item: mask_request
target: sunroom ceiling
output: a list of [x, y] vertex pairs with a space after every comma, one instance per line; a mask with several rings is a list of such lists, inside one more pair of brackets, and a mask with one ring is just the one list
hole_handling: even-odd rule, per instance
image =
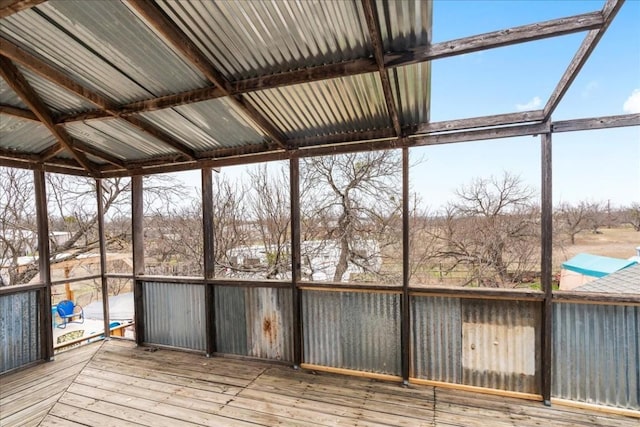
[[[431, 44], [432, 1], [335, 0], [331, 1], [258, 0], [254, 1], [115, 0], [88, 2], [82, 0], [7, 0], [0, 4], [0, 120], [0, 162], [100, 176], [136, 173], [164, 166], [199, 167], [203, 162], [247, 155], [289, 153], [305, 148], [355, 142], [364, 144], [376, 140], [400, 140], [437, 130], [452, 130], [449, 126], [430, 125], [431, 59], [571, 32], [605, 29], [621, 5], [612, 0], [600, 11], [538, 27], [505, 32], [451, 44]], [[487, 125], [540, 122], [545, 118], [541, 109], [495, 120]]]

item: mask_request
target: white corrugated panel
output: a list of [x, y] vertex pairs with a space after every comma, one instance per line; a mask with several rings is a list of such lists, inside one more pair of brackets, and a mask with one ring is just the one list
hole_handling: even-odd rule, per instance
[[3, 114], [0, 118], [0, 147], [10, 150], [15, 150], [25, 153], [38, 153], [55, 144], [56, 140], [46, 127], [37, 122], [18, 118]]

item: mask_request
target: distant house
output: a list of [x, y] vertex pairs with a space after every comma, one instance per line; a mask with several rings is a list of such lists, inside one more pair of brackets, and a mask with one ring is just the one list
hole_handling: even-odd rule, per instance
[[572, 290], [586, 284], [615, 272], [637, 264], [637, 261], [600, 256], [583, 253], [577, 255], [564, 263], [562, 265], [560, 280], [560, 290]]
[[640, 263], [621, 270], [617, 271], [599, 279], [592, 281], [585, 285], [580, 286], [574, 289], [574, 291], [589, 292], [601, 292], [623, 294], [640, 294]]

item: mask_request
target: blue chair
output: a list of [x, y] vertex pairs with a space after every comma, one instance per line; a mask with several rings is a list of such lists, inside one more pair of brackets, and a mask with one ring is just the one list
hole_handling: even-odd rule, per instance
[[[73, 303], [72, 301], [68, 300], [62, 300], [57, 305], [57, 312], [63, 323], [57, 326], [60, 328], [65, 328], [68, 323], [84, 323], [84, 315], [82, 307]], [[80, 317], [79, 321], [75, 321], [71, 320], [75, 317]]]

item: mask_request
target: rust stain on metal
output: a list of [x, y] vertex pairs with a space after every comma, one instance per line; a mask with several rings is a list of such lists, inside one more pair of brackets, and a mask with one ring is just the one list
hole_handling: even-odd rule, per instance
[[268, 338], [270, 346], [276, 342], [277, 334], [277, 324], [271, 316], [264, 318], [262, 324], [262, 328], [264, 335]]

